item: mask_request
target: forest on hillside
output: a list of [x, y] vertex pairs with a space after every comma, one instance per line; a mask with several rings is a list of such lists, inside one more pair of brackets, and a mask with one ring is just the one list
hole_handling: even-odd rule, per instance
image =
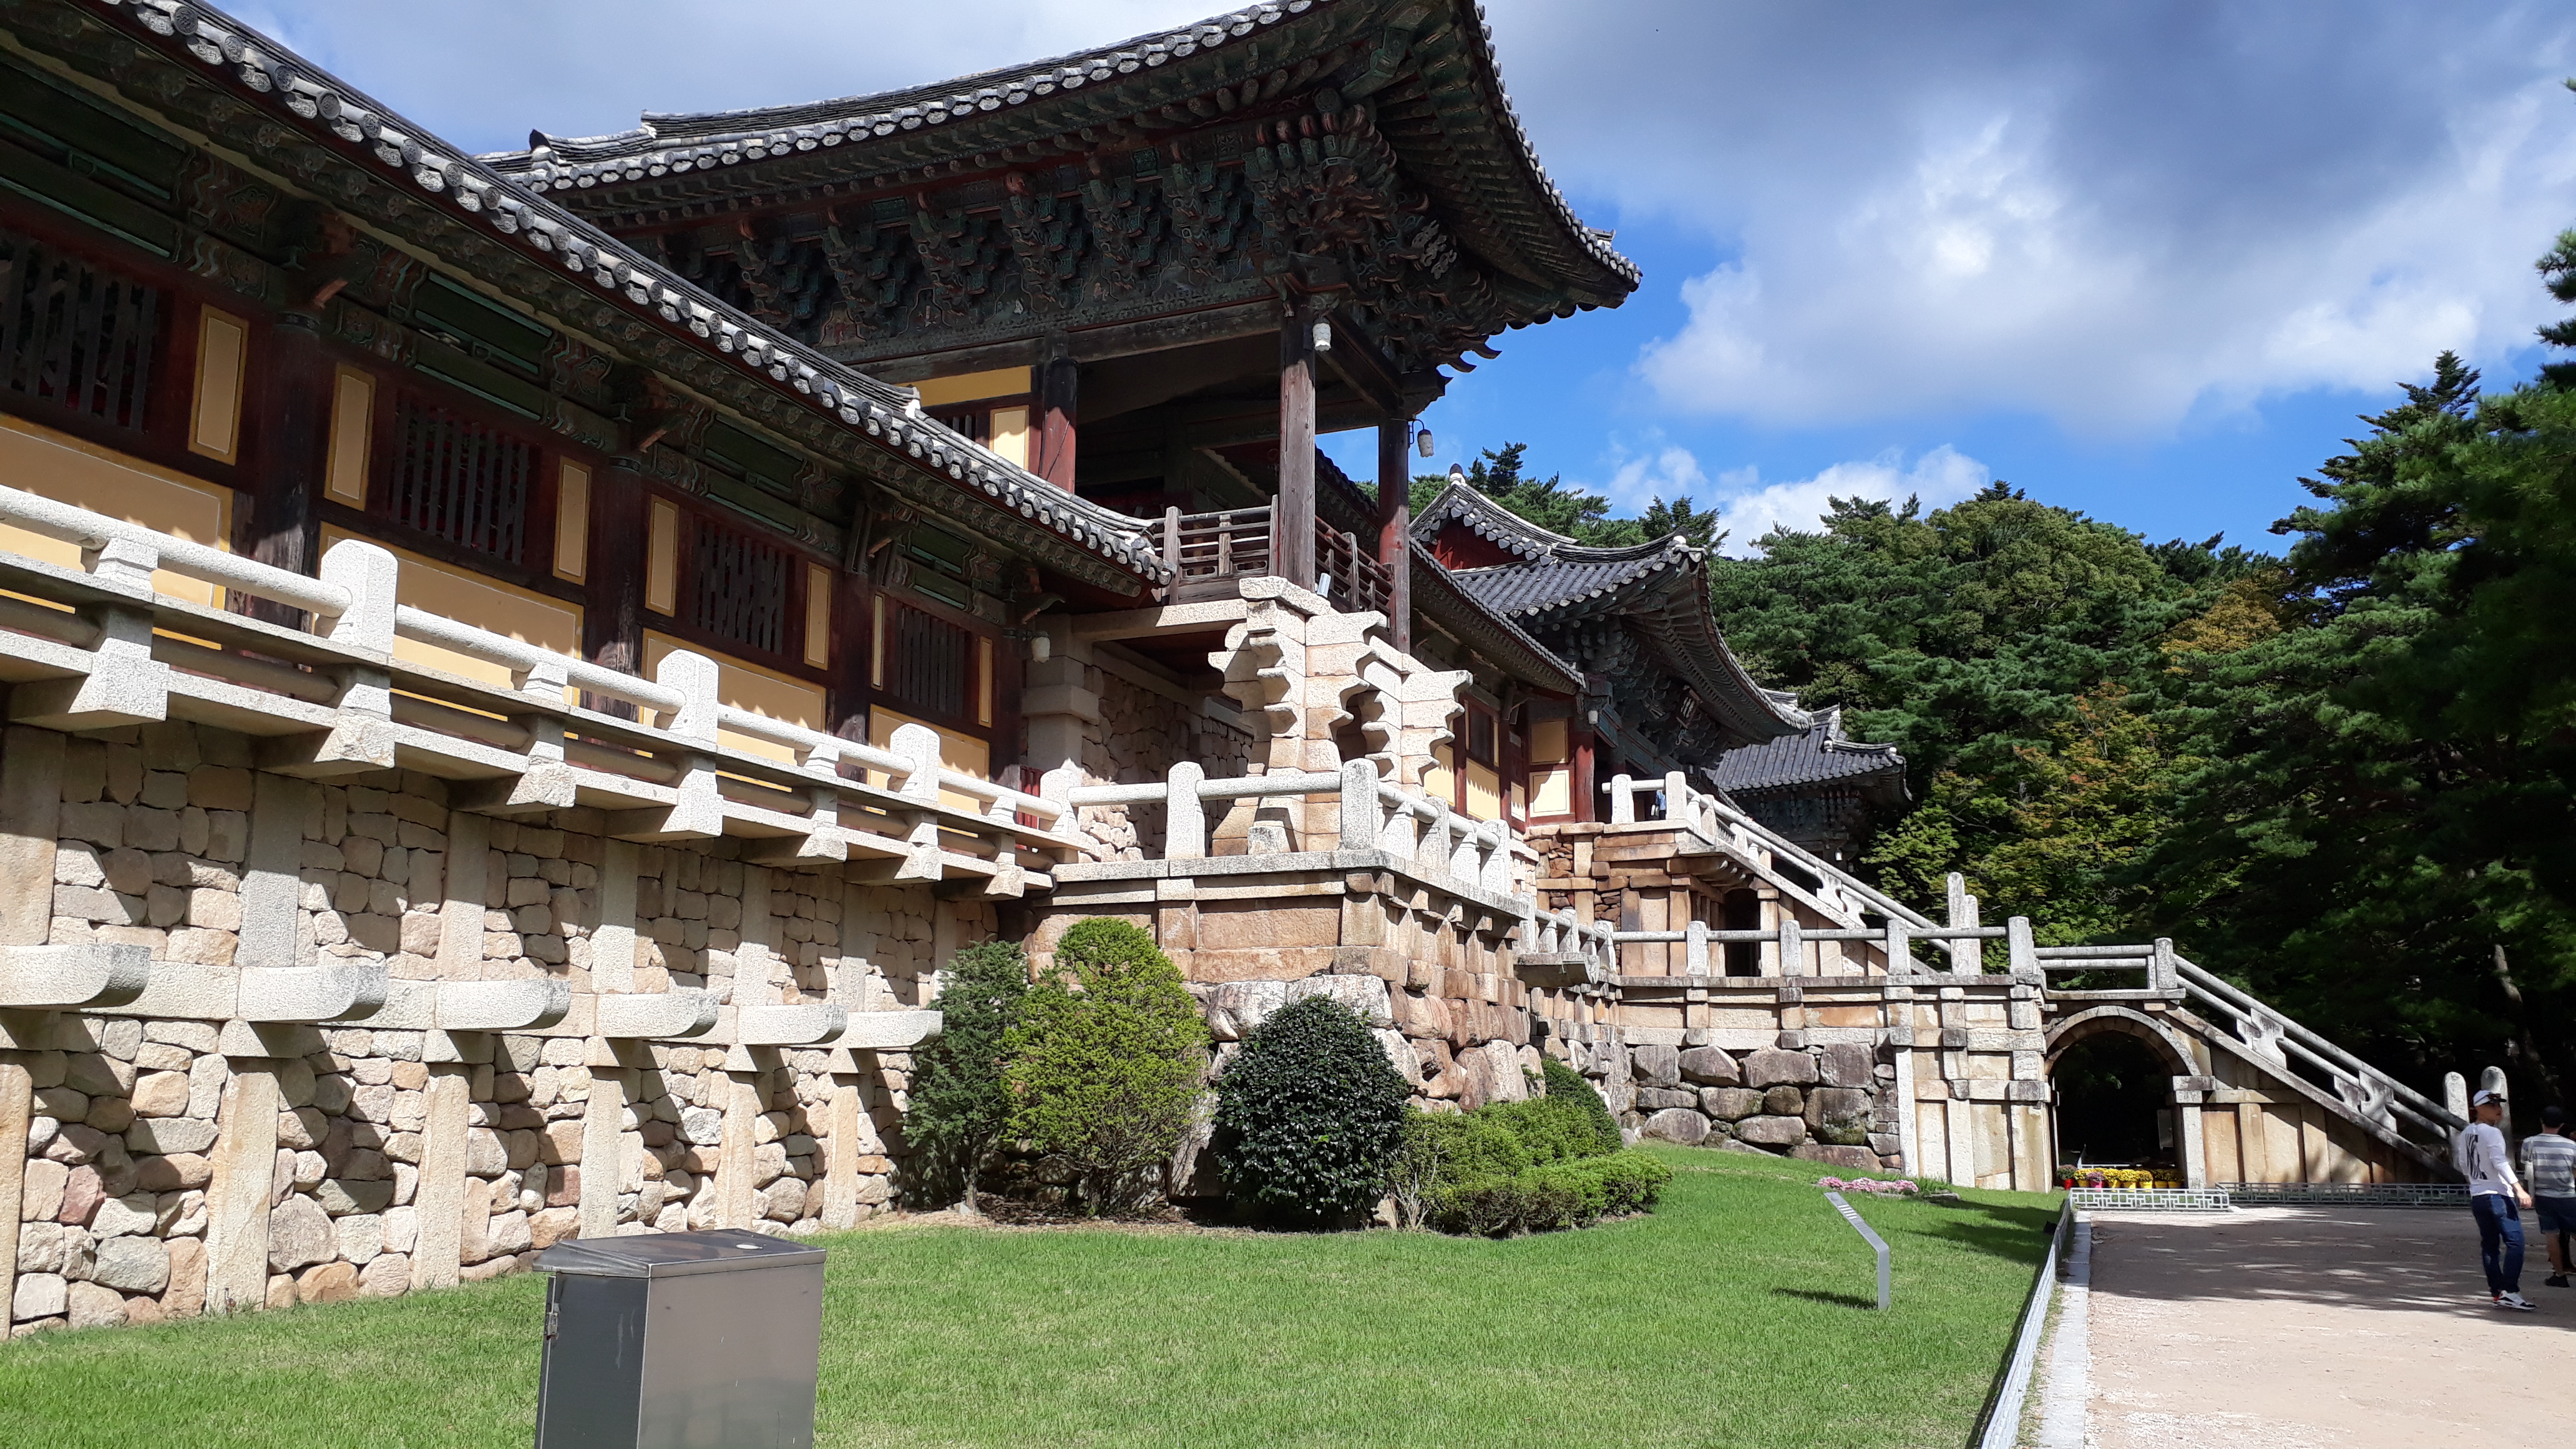
[[[1904, 900], [1939, 901], [1946, 872], [1962, 871], [1989, 912], [2030, 915], [2044, 945], [2171, 936], [2181, 951], [2436, 1095], [2442, 1072], [2504, 1065], [2520, 1092], [2556, 1103], [2576, 1076], [2576, 798], [2576, 363], [2499, 393], [2447, 352], [2302, 484], [2315, 499], [2275, 524], [2279, 554], [2180, 540], [2159, 544], [1999, 482], [1949, 509], [1839, 498], [1811, 530], [1774, 529], [1743, 559], [1713, 558], [1713, 610], [1731, 645], [1764, 684], [1795, 689], [1809, 708], [1841, 706], [1854, 737], [1898, 744], [1909, 762], [1910, 808], [1880, 827], [1862, 870]], [[1607, 500], [1528, 474], [1519, 444], [1479, 460], [1470, 479], [1523, 517], [1587, 543], [1618, 546], [1678, 530], [1713, 545], [1717, 512], [1660, 499], [1640, 518], [1612, 517]], [[2576, 231], [2540, 263], [2561, 301], [2576, 301]], [[2576, 347], [2574, 320], [2542, 331], [2552, 344]], [[1444, 480], [1426, 476], [1414, 487], [1419, 507]]]

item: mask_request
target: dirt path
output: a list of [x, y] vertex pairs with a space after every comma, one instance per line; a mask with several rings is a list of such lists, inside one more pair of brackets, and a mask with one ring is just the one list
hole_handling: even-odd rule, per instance
[[2419, 1449], [2432, 1444], [2556, 1444], [2576, 1419], [2576, 1291], [2544, 1288], [2545, 1260], [2535, 1238], [2522, 1283], [2541, 1311], [2509, 1314], [2490, 1307], [2478, 1264], [2474, 1226], [2464, 1210], [2249, 1209], [2222, 1216], [2097, 1215], [2091, 1264], [2089, 1449]]

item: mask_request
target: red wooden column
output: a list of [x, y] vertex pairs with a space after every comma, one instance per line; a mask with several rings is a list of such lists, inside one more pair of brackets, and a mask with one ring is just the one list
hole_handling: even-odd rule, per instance
[[[241, 456], [258, 462], [245, 471], [253, 482], [241, 495], [249, 504], [242, 529], [249, 554], [258, 562], [309, 575], [318, 567], [319, 524], [315, 509], [326, 455], [332, 403], [334, 365], [324, 348], [316, 318], [302, 311], [281, 312], [252, 350], [243, 410]], [[262, 604], [259, 613], [294, 615], [297, 611]]]
[[1578, 712], [1569, 722], [1569, 749], [1571, 764], [1571, 800], [1573, 819], [1578, 822], [1588, 823], [1600, 819], [1595, 753], [1596, 743], [1594, 732], [1578, 705]]
[[1409, 653], [1411, 645], [1409, 514], [1409, 477], [1406, 458], [1409, 424], [1402, 420], [1389, 420], [1378, 425], [1378, 559], [1389, 575], [1389, 624], [1392, 641], [1398, 650]]
[[1039, 366], [1036, 404], [1039, 411], [1037, 447], [1031, 472], [1069, 493], [1076, 490], [1075, 466], [1078, 366], [1070, 356], [1054, 356]]
[[1274, 570], [1290, 582], [1311, 591], [1316, 585], [1315, 485], [1315, 389], [1312, 326], [1302, 306], [1285, 309], [1280, 338], [1280, 427], [1279, 484], [1274, 519]]

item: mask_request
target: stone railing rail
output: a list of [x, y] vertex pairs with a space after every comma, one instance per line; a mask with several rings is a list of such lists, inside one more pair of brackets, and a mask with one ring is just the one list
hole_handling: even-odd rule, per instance
[[2256, 1052], [2280, 1062], [2295, 1058], [2326, 1074], [2337, 1095], [2358, 1114], [2394, 1127], [2401, 1116], [2443, 1140], [2469, 1124], [2463, 1115], [2433, 1101], [2184, 957], [2173, 957], [2178, 980], [2189, 1001], [2203, 1009], [2216, 1008], [2236, 1036]]
[[[1919, 928], [1892, 919], [1878, 929], [1819, 929], [1806, 927], [1786, 914], [1775, 929], [1720, 929], [1694, 920], [1680, 930], [1614, 931], [1609, 938], [1616, 944], [1684, 944], [1686, 976], [1713, 976], [1710, 946], [1729, 944], [1777, 944], [1781, 963], [1797, 963], [1793, 971], [1784, 964], [1779, 976], [1822, 975], [1822, 958], [1807, 949], [1822, 942], [1875, 944], [1883, 947], [1890, 974], [1907, 975], [1925, 972], [1910, 953], [1912, 942], [1978, 942], [2009, 937], [2010, 927]], [[1945, 974], [1980, 974], [1974, 968]], [[1744, 977], [1739, 980], [1777, 979]]]
[[[2168, 938], [2141, 944], [2036, 945], [2031, 920], [2016, 915], [2002, 929], [1976, 925], [1977, 902], [1952, 878], [1951, 924], [1943, 928], [1789, 841], [1722, 797], [1698, 790], [1677, 771], [1660, 777], [1615, 776], [1605, 784], [1613, 826], [1663, 822], [1694, 833], [1718, 849], [1752, 858], [1752, 851], [1792, 863], [1826, 885], [1808, 903], [1855, 921], [1848, 929], [1812, 930], [1787, 919], [1773, 931], [1721, 931], [1695, 923], [1682, 931], [1614, 933], [1617, 944], [1685, 944], [1689, 975], [1707, 973], [1710, 943], [1777, 941], [1782, 962], [1803, 962], [1803, 947], [1817, 941], [1880, 941], [1891, 971], [1913, 970], [1907, 947], [1914, 941], [1950, 942], [1953, 974], [1978, 974], [1982, 968], [1977, 942], [2002, 938], [2010, 972], [2039, 979], [2048, 998], [2063, 1003], [2166, 1002], [2214, 1009], [2220, 1024], [2254, 1053], [2288, 1070], [2294, 1061], [2320, 1074], [2352, 1113], [2395, 1131], [2400, 1118], [2442, 1139], [2466, 1124], [2462, 1115], [2429, 1099], [2181, 956]], [[2140, 978], [2135, 987], [2045, 985], [2050, 976], [2134, 973]], [[1878, 915], [1882, 924], [1862, 928], [1857, 911]]]
[[[0, 652], [17, 687], [14, 718], [71, 730], [160, 720], [178, 712], [263, 736], [262, 767], [315, 778], [401, 765], [448, 778], [462, 807], [502, 814], [584, 805], [608, 810], [611, 835], [667, 841], [730, 834], [764, 839], [763, 863], [817, 867], [863, 857], [891, 863], [893, 879], [983, 878], [989, 894], [1014, 897], [1046, 877], [1027, 868], [1079, 850], [1079, 842], [1052, 829], [1063, 806], [942, 765], [936, 731], [906, 724], [883, 749], [723, 704], [714, 661], [684, 650], [667, 654], [647, 680], [397, 602], [402, 564], [390, 551], [353, 539], [332, 546], [311, 578], [13, 488], [0, 487], [0, 522], [81, 548], [80, 570], [0, 554], [0, 572], [11, 591], [42, 601], [0, 600]], [[293, 629], [155, 592], [156, 569], [303, 612], [308, 627]], [[397, 658], [396, 640], [410, 640], [509, 671], [509, 689]], [[635, 721], [565, 700], [568, 689], [635, 708]], [[741, 747], [724, 733], [783, 747], [790, 761]]]
[[[1491, 896], [1515, 897], [1512, 866], [1517, 838], [1503, 821], [1475, 821], [1441, 802], [1403, 791], [1380, 778], [1372, 761], [1356, 760], [1333, 772], [1291, 770], [1210, 780], [1195, 761], [1174, 763], [1162, 783], [1083, 785], [1075, 767], [1060, 767], [1043, 777], [1040, 792], [1066, 809], [1158, 803], [1165, 808], [1165, 860], [1196, 860], [1209, 856], [1206, 804], [1265, 798], [1336, 799], [1340, 849], [1379, 851], [1409, 862], [1416, 874], [1455, 881]], [[1537, 909], [1523, 898], [1524, 915]]]

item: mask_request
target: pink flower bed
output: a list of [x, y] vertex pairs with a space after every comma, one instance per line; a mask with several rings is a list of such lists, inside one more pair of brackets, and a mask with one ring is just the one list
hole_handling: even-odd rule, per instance
[[1854, 1191], [1891, 1196], [1913, 1195], [1919, 1191], [1918, 1184], [1911, 1180], [1845, 1179], [1829, 1176], [1818, 1179], [1817, 1186], [1822, 1190]]

